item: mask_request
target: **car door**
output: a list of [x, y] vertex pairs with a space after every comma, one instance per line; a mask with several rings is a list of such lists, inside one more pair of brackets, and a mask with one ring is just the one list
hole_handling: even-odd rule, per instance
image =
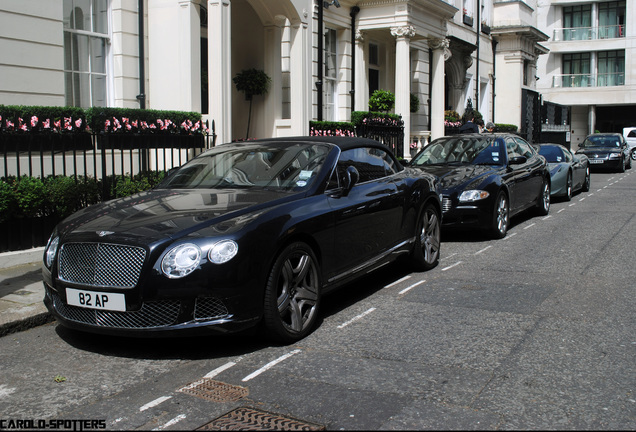
[[510, 207], [511, 213], [517, 212], [523, 205], [523, 197], [527, 194], [528, 182], [531, 173], [526, 169], [526, 164], [512, 163], [515, 159], [523, 156], [516, 140], [512, 136], [505, 139], [508, 164], [506, 172], [506, 181], [510, 195]]
[[329, 205], [331, 206], [335, 219], [334, 241], [335, 251], [329, 259], [337, 275], [349, 269], [369, 264], [379, 255], [390, 249], [399, 237], [399, 228], [402, 221], [402, 214], [404, 206], [404, 190], [395, 184], [400, 178], [395, 168], [388, 165], [383, 149], [372, 147], [363, 147], [342, 151], [334, 175], [339, 177], [338, 184], [342, 184], [341, 180], [349, 166], [356, 167], [360, 177], [356, 185], [346, 195], [338, 188], [327, 191]]
[[583, 183], [585, 181], [587, 168], [582, 162], [580, 157], [574, 155], [566, 149], [562, 149], [566, 161], [571, 163], [572, 169], [572, 184], [574, 190], [578, 189]]

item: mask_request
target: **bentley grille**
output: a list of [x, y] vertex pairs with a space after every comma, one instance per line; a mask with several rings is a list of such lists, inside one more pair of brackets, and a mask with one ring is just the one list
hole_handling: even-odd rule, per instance
[[175, 300], [171, 300], [148, 302], [142, 304], [142, 308], [138, 311], [109, 311], [84, 308], [65, 304], [59, 296], [53, 290], [47, 289], [48, 293], [52, 297], [54, 306], [57, 312], [67, 320], [100, 327], [113, 328], [123, 328], [128, 329], [162, 327], [176, 324], [180, 307], [180, 302]]
[[144, 248], [124, 245], [101, 243], [67, 243], [61, 247], [59, 257], [59, 276], [62, 281], [92, 286], [103, 287], [132, 288], [136, 285], [147, 253]]

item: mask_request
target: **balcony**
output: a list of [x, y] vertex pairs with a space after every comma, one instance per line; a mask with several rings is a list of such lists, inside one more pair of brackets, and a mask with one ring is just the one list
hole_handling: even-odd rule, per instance
[[588, 74], [571, 74], [557, 75], [553, 76], [552, 85], [553, 88], [579, 88], [602, 87], [606, 87], [621, 86], [625, 85], [625, 72], [619, 72], [620, 73]]
[[625, 38], [625, 25], [611, 25], [613, 26], [589, 27], [581, 27], [571, 28], [555, 29], [553, 33], [553, 42], [566, 41], [574, 41], [595, 40]]

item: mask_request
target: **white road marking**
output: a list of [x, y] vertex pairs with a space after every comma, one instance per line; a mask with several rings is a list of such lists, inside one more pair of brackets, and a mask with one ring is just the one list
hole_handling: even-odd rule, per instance
[[462, 261], [459, 261], [449, 266], [442, 269], [442, 271], [445, 271], [454, 267], [462, 263]]
[[529, 225], [523, 228], [525, 229], [523, 230], [528, 229], [534, 226], [535, 225], [537, 224], [535, 223], [533, 223]]
[[205, 375], [204, 378], [212, 378], [219, 374], [220, 373], [232, 367], [237, 364], [234, 362], [229, 362], [217, 368]]
[[507, 240], [515, 236], [516, 235], [517, 235], [516, 231], [515, 233], [510, 234], [503, 238], [502, 240]]
[[11, 388], [4, 384], [3, 384], [1, 385], [0, 386], [0, 398], [7, 396], [13, 393], [18, 389], [16, 388]]
[[171, 426], [177, 423], [186, 418], [186, 414], [181, 414], [169, 421], [163, 425], [153, 429], [151, 430], [161, 430]]
[[407, 292], [416, 286], [421, 284], [427, 281], [423, 280], [418, 282], [414, 284], [413, 284], [399, 292], [398, 294], [400, 295], [405, 293]]
[[485, 251], [492, 247], [493, 246], [488, 246], [476, 252], [474, 255], [476, 255], [480, 254]]
[[564, 211], [566, 209], [561, 209], [556, 213], [560, 213]]
[[171, 398], [171, 396], [163, 396], [161, 397], [156, 399], [146, 404], [139, 408], [139, 411], [142, 412], [148, 409], [156, 406], [162, 403]]
[[296, 354], [301, 352], [300, 348], [290, 352], [269, 363], [242, 379], [243, 382], [246, 382], [254, 378], [264, 372], [268, 370], [277, 364]]
[[371, 308], [361, 314], [358, 315], [346, 322], [336, 327], [340, 329], [345, 327], [354, 322], [362, 318], [372, 312], [376, 310], [376, 308]]
[[410, 278], [412, 276], [406, 275], [408, 276], [403, 277], [400, 279], [392, 283], [385, 286], [385, 288], [388, 288], [398, 284]]
[[543, 218], [542, 219], [542, 220], [546, 220], [552, 217], [551, 215], [548, 215]]
[[450, 258], [458, 254], [456, 253], [452, 253], [454, 254], [451, 254], [445, 257], [440, 259], [442, 261]]

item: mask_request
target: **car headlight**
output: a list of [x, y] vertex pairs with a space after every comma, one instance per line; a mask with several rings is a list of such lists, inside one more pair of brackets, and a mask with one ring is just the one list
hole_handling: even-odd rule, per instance
[[54, 238], [50, 239], [45, 252], [44, 259], [46, 267], [50, 269], [53, 263], [58, 248], [59, 242], [59, 236]]
[[610, 153], [609, 155], [609, 159], [619, 159], [621, 157], [621, 153]]
[[175, 279], [184, 277], [191, 273], [199, 266], [201, 259], [201, 250], [196, 244], [187, 243], [175, 247], [168, 251], [162, 260], [161, 267], [162, 271], [168, 278]]
[[226, 262], [232, 259], [238, 252], [238, 247], [237, 243], [231, 240], [224, 240], [217, 243], [212, 246], [208, 253], [208, 259], [213, 263], [217, 264], [221, 264]]
[[487, 198], [490, 194], [486, 191], [480, 190], [468, 190], [462, 192], [459, 197], [459, 202], [472, 202]]

